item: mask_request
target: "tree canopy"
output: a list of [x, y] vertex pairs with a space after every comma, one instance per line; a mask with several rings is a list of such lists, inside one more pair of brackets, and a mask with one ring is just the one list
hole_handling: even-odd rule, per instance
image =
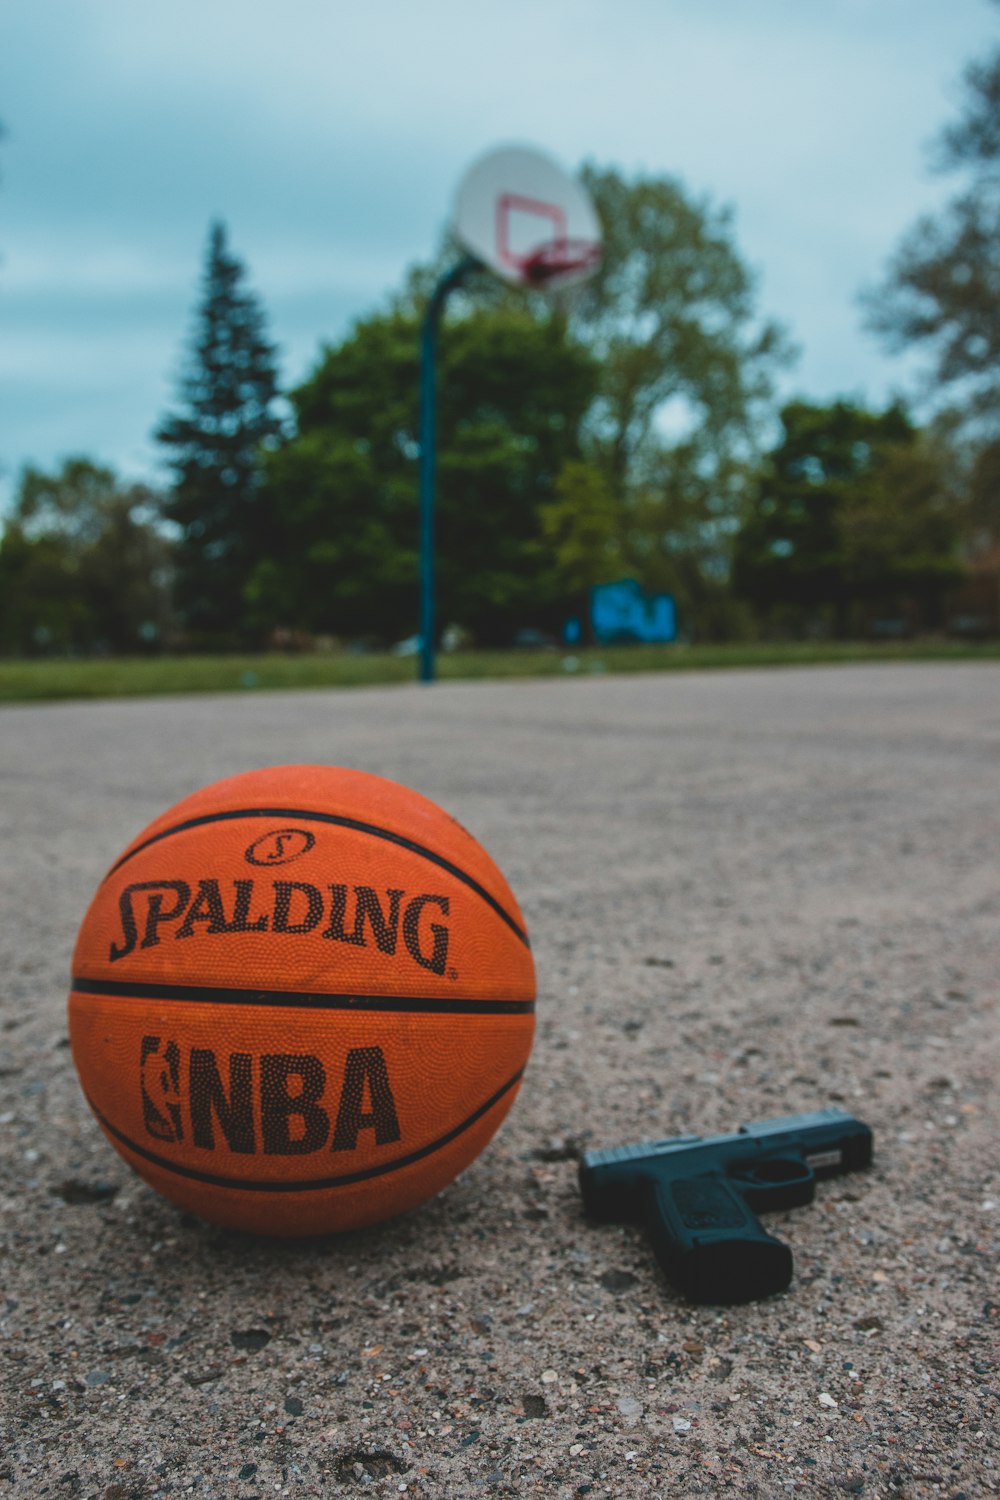
[[582, 178], [597, 207], [605, 237], [604, 259], [573, 313], [574, 330], [599, 361], [601, 376], [598, 399], [587, 421], [594, 452], [619, 490], [642, 485], [659, 467], [666, 442], [664, 418], [686, 439], [697, 433], [700, 454], [752, 448], [753, 429], [770, 399], [773, 375], [790, 352], [778, 326], [757, 321], [753, 278], [734, 245], [732, 212], [693, 199], [669, 177], [625, 178], [615, 169], [586, 166]]
[[0, 649], [27, 654], [58, 652], [127, 652], [153, 649], [161, 644], [170, 627], [168, 544], [156, 523], [162, 498], [143, 485], [123, 485], [112, 470], [81, 457], [67, 459], [55, 474], [31, 467], [24, 469], [0, 545]]
[[921, 217], [907, 233], [891, 261], [883, 285], [865, 296], [869, 323], [892, 350], [914, 347], [928, 354], [930, 373], [927, 394], [943, 418], [942, 427], [959, 439], [958, 457], [968, 465], [973, 516], [994, 540], [1000, 539], [1000, 493], [995, 482], [1000, 466], [1000, 46], [987, 57], [972, 63], [965, 74], [963, 114], [942, 132], [938, 148], [938, 167], [960, 179], [961, 187], [940, 213]]
[[957, 558], [958, 528], [942, 458], [897, 403], [878, 413], [844, 400], [826, 406], [797, 400], [782, 409], [782, 437], [766, 457], [751, 512], [737, 542], [734, 575], [736, 591], [750, 601], [772, 628], [829, 628], [842, 637], [877, 615], [907, 620], [908, 624], [937, 625], [942, 594], [960, 580], [962, 570]]
[[[269, 547], [249, 586], [253, 602], [260, 611], [284, 610], [281, 624], [300, 628], [390, 640], [413, 633], [417, 602], [418, 319], [398, 311], [363, 320], [339, 346], [328, 348], [310, 378], [291, 395], [298, 433], [266, 459], [265, 511]], [[500, 304], [445, 324], [439, 361], [438, 612], [440, 620], [459, 623], [485, 642], [504, 640], [516, 627], [552, 616], [558, 588], [544, 539], [541, 508], [552, 499], [563, 465], [579, 457], [579, 426], [594, 389], [595, 365], [557, 317], [538, 319], [525, 309]]]
[[694, 198], [670, 177], [625, 177], [616, 170], [590, 165], [583, 174], [604, 226], [605, 252], [600, 271], [581, 296], [572, 314], [572, 327], [597, 358], [600, 372], [598, 395], [586, 417], [583, 442], [589, 459], [600, 469], [619, 509], [619, 548], [626, 570], [650, 589], [673, 592], [682, 618], [698, 617], [700, 630], [726, 630], [727, 610], [718, 608], [727, 584], [734, 538], [743, 517], [768, 418], [773, 417], [773, 381], [793, 353], [781, 327], [758, 317], [754, 277], [736, 247], [732, 212]]

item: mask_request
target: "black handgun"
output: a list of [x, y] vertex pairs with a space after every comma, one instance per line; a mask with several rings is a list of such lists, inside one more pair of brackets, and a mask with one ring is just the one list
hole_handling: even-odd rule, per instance
[[874, 1141], [870, 1127], [836, 1108], [745, 1124], [735, 1133], [709, 1138], [690, 1135], [582, 1154], [579, 1173], [585, 1213], [592, 1219], [607, 1222], [638, 1221], [645, 1226], [658, 1259], [667, 1276], [692, 1300], [705, 1303], [742, 1303], [784, 1290], [792, 1279], [793, 1259], [788, 1247], [764, 1231], [754, 1213], [805, 1205], [813, 1200], [816, 1181], [869, 1165]]

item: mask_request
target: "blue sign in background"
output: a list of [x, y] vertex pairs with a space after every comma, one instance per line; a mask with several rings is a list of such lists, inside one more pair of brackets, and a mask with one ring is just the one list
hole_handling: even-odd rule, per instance
[[646, 595], [635, 579], [623, 579], [595, 587], [591, 593], [591, 626], [595, 641], [602, 645], [633, 642], [654, 643], [673, 642], [676, 638], [676, 608], [673, 596], [666, 594]]

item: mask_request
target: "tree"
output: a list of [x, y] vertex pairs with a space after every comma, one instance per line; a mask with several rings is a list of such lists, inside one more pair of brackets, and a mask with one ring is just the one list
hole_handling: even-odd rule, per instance
[[781, 413], [783, 436], [767, 457], [752, 510], [737, 540], [733, 584], [770, 627], [797, 630], [825, 626], [841, 637], [861, 627], [866, 613], [907, 613], [914, 623], [935, 624], [943, 594], [963, 576], [957, 557], [958, 528], [941, 455], [928, 438], [916, 430], [902, 407], [895, 403], [879, 414], [844, 400], [826, 406], [800, 401], [788, 404]]
[[[249, 585], [260, 623], [390, 641], [412, 634], [417, 619], [418, 533], [418, 318], [398, 310], [361, 321], [339, 346], [328, 347], [312, 376], [292, 396], [298, 434], [266, 459], [266, 526], [270, 547]], [[566, 461], [580, 458], [579, 427], [593, 394], [597, 371], [558, 317], [537, 318], [524, 306], [497, 305], [446, 322], [440, 342], [437, 537], [438, 619], [463, 625], [485, 644], [503, 641], [519, 626], [550, 621], [560, 613], [557, 584], [540, 517]]]
[[989, 57], [973, 62], [966, 71], [964, 113], [940, 135], [938, 158], [939, 169], [962, 175], [966, 182], [940, 214], [921, 217], [907, 233], [891, 261], [883, 286], [864, 295], [869, 325], [893, 351], [915, 346], [929, 355], [931, 407], [941, 414], [943, 429], [953, 434], [970, 480], [970, 522], [989, 537], [1000, 538], [1000, 494], [993, 479], [1000, 464], [1000, 51], [998, 47]]
[[754, 307], [754, 284], [732, 241], [732, 213], [689, 198], [678, 183], [666, 177], [625, 180], [618, 172], [589, 165], [582, 176], [598, 210], [605, 240], [602, 264], [574, 313], [574, 327], [602, 364], [600, 397], [591, 419], [592, 437], [614, 483], [620, 488], [642, 481], [646, 461], [656, 462], [665, 444], [659, 422], [668, 406], [688, 430], [711, 434], [717, 444], [742, 445], [751, 437], [754, 417], [771, 394], [771, 375], [789, 352], [776, 324], [757, 325]]
[[617, 171], [590, 165], [582, 173], [602, 221], [605, 243], [601, 269], [574, 303], [570, 325], [599, 361], [600, 387], [583, 429], [586, 456], [600, 469], [619, 511], [619, 548], [626, 570], [649, 589], [674, 593], [682, 622], [702, 635], [722, 634], [732, 626], [727, 596], [733, 541], [743, 516], [771, 404], [773, 376], [792, 354], [781, 329], [756, 317], [754, 280], [735, 246], [731, 212], [691, 198], [677, 181], [664, 177], [625, 178]]
[[74, 457], [52, 474], [30, 467], [24, 470], [0, 547], [0, 648], [10, 652], [133, 652], [158, 646], [169, 628], [169, 546], [157, 523], [162, 499], [143, 484], [123, 485], [112, 470], [83, 457]]
[[578, 459], [565, 461], [557, 476], [551, 498], [541, 504], [539, 511], [543, 538], [552, 551], [552, 558], [560, 593], [586, 597], [592, 588], [620, 577], [624, 565], [619, 511], [603, 473], [593, 465]]
[[730, 584], [734, 542], [750, 501], [757, 467], [749, 455], [714, 451], [711, 439], [703, 433], [663, 446], [655, 457], [651, 454], [645, 481], [632, 495], [622, 513], [624, 570], [641, 580], [648, 591], [670, 593], [676, 602], [678, 616], [686, 635], [703, 640], [724, 640], [747, 633], [746, 611], [735, 605]]
[[161, 422], [155, 437], [168, 449], [175, 482], [167, 514], [181, 529], [176, 555], [176, 601], [191, 637], [233, 643], [242, 636], [248, 580], [267, 549], [260, 525], [260, 491], [261, 453], [278, 442], [283, 426], [275, 410], [278, 384], [275, 348], [266, 337], [265, 317], [256, 296], [245, 287], [245, 267], [228, 249], [225, 225], [215, 222], [211, 227], [196, 323], [180, 385], [181, 409]]
[[581, 425], [595, 394], [599, 371], [585, 348], [569, 334], [564, 317], [547, 309], [538, 316], [525, 306], [479, 310], [453, 324], [445, 337], [441, 364], [440, 555], [441, 618], [462, 624], [484, 643], [500, 644], [521, 625], [557, 626], [564, 608], [565, 580], [552, 572], [540, 514], [569, 462], [581, 460]]

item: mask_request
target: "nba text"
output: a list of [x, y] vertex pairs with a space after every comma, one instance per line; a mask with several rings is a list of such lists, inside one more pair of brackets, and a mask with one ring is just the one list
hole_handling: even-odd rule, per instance
[[383, 1050], [377, 1046], [350, 1048], [336, 1074], [314, 1054], [271, 1053], [257, 1056], [240, 1051], [219, 1057], [211, 1048], [181, 1048], [177, 1041], [149, 1034], [141, 1039], [140, 1086], [144, 1122], [148, 1134], [161, 1142], [178, 1143], [188, 1140], [203, 1150], [227, 1149], [236, 1153], [280, 1156], [303, 1155], [325, 1150], [339, 1152], [355, 1150], [364, 1131], [366, 1140], [382, 1146], [400, 1140], [401, 1131]]

